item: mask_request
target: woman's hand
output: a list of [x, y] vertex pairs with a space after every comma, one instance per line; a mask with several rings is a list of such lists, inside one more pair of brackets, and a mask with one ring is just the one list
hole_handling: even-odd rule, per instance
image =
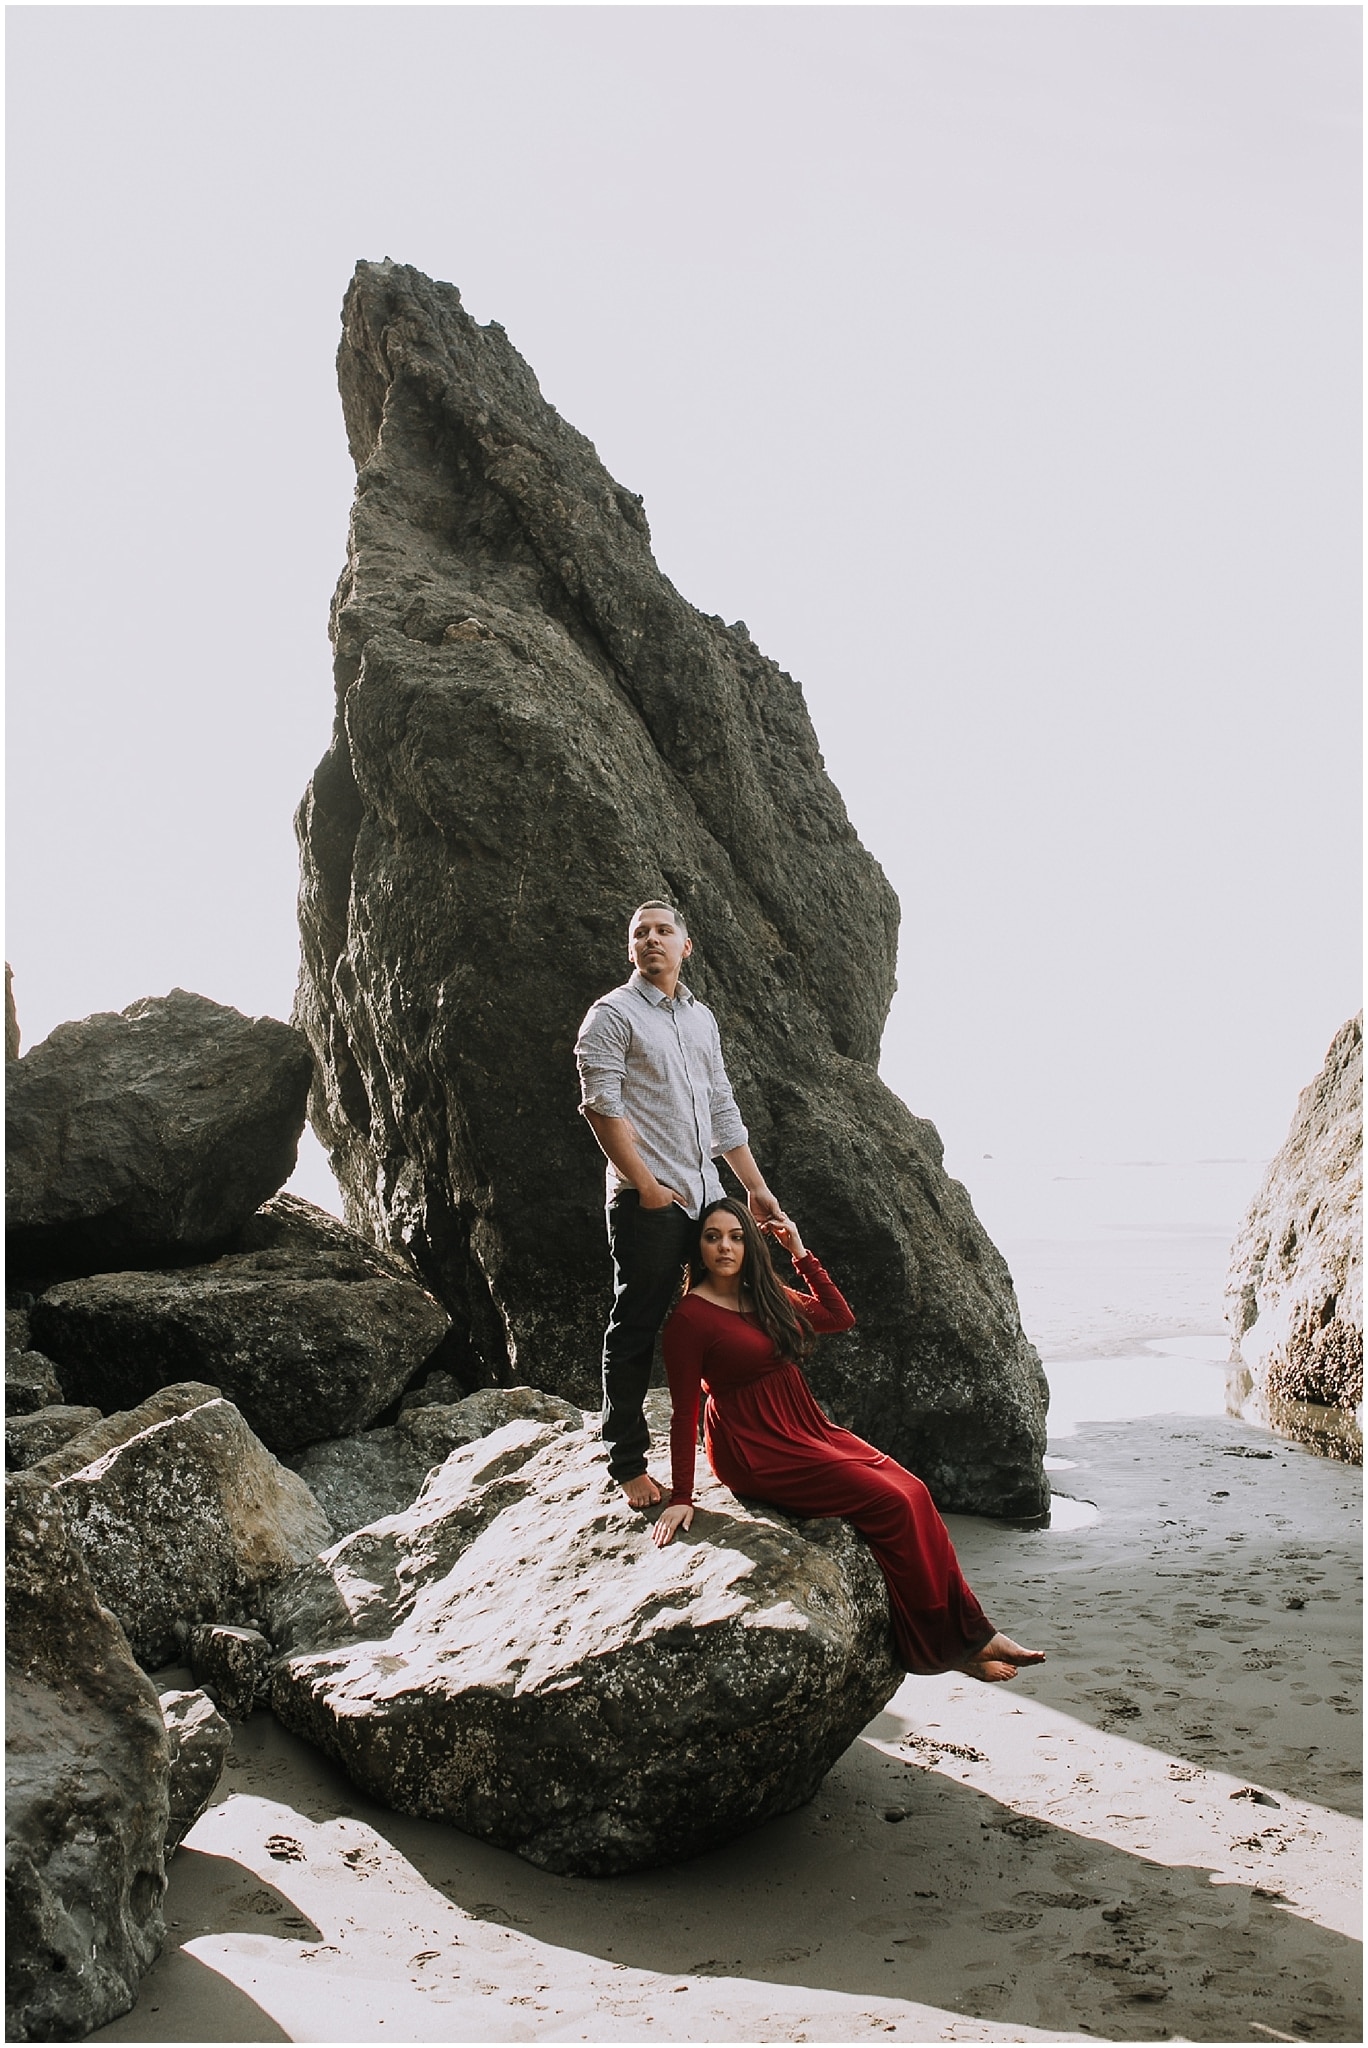
[[667, 1506], [658, 1517], [652, 1529], [652, 1540], [657, 1547], [664, 1547], [672, 1541], [676, 1531], [682, 1527], [687, 1530], [690, 1526], [694, 1515], [693, 1504]]
[[797, 1227], [791, 1219], [782, 1214], [766, 1223], [764, 1229], [778, 1240], [795, 1260], [806, 1256], [806, 1251]]

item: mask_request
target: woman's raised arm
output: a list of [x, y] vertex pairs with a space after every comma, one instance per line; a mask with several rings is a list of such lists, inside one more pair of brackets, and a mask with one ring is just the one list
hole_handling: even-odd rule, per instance
[[835, 1334], [849, 1329], [856, 1324], [855, 1314], [814, 1254], [808, 1252], [795, 1261], [795, 1269], [808, 1290], [804, 1295], [788, 1289], [791, 1299], [817, 1334]]

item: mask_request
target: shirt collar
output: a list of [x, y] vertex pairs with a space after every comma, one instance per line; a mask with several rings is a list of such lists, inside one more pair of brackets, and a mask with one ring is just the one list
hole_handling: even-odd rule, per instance
[[[659, 1007], [668, 1000], [660, 989], [641, 974], [639, 970], [634, 969], [627, 984], [628, 987], [644, 997], [655, 1007]], [[694, 1001], [692, 993], [682, 981], [676, 985], [675, 999], [690, 1004]]]

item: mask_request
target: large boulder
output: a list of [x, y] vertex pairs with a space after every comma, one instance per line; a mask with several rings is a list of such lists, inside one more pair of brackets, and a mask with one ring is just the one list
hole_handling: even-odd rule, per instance
[[195, 994], [177, 991], [61, 1026], [7, 1069], [7, 1245], [11, 1272], [42, 1278], [122, 1269], [223, 1244], [294, 1169], [312, 1070], [308, 1046], [293, 1028], [268, 1017], [252, 1018]]
[[393, 1402], [441, 1342], [449, 1324], [445, 1313], [414, 1279], [347, 1234], [351, 1241], [341, 1249], [293, 1247], [230, 1254], [205, 1265], [176, 1270], [106, 1274], [56, 1285], [37, 1299], [28, 1315], [34, 1338], [56, 1361], [68, 1399], [109, 1408], [138, 1402], [166, 1384], [191, 1379], [212, 1383], [234, 1402], [263, 1442], [281, 1453], [366, 1426]]
[[638, 901], [662, 894], [681, 905], [697, 942], [687, 980], [717, 1011], [737, 1096], [768, 1178], [851, 1297], [860, 1325], [841, 1345], [819, 1349], [812, 1376], [833, 1414], [914, 1466], [943, 1505], [1027, 1518], [1044, 1512], [1045, 1379], [1021, 1325], [1011, 1278], [959, 1184], [944, 1175], [940, 1139], [878, 1080], [879, 1042], [894, 984], [898, 904], [826, 774], [799, 687], [734, 626], [692, 609], [655, 567], [642, 503], [607, 475], [590, 444], [554, 412], [500, 328], [471, 321], [453, 288], [391, 263], [361, 264], [347, 296], [338, 371], [357, 482], [347, 566], [333, 605], [337, 725], [300, 810], [302, 969], [295, 1013], [319, 1064], [311, 1109], [356, 1227], [405, 1250], [453, 1316], [465, 1385], [531, 1382], [585, 1405], [598, 1402], [598, 1349], [610, 1291], [602, 1215], [602, 1161], [577, 1111], [572, 1042], [589, 1002], [626, 976], [625, 922]]
[[413, 1269], [403, 1255], [348, 1228], [337, 1217], [301, 1197], [283, 1190], [259, 1208], [234, 1236], [226, 1250], [233, 1253], [279, 1252], [302, 1253], [327, 1252], [344, 1253], [361, 1261], [376, 1275], [393, 1274], [412, 1281]]
[[329, 1539], [329, 1526], [304, 1482], [275, 1459], [252, 1433], [238, 1411], [212, 1387], [192, 1384], [165, 1388], [135, 1410], [108, 1417], [29, 1469], [53, 1487], [99, 1596], [117, 1616], [140, 1663], [154, 1671], [174, 1659], [190, 1623], [251, 1618], [270, 1585], [312, 1557]]
[[450, 1405], [422, 1403], [402, 1409], [395, 1426], [314, 1445], [291, 1461], [329, 1519], [335, 1538], [352, 1532], [371, 1522], [401, 1512], [415, 1501], [430, 1471], [455, 1451], [517, 1418], [546, 1422], [561, 1428], [583, 1428], [583, 1412], [557, 1397], [533, 1388], [486, 1389]]
[[5, 1412], [7, 1418], [31, 1415], [41, 1409], [63, 1403], [64, 1396], [53, 1361], [31, 1347], [28, 1313], [21, 1310], [7, 1310], [5, 1317]]
[[264, 1686], [272, 1653], [270, 1641], [258, 1629], [219, 1623], [206, 1623], [187, 1630], [186, 1653], [195, 1677], [229, 1721], [244, 1720], [250, 1715]]
[[1240, 1386], [1247, 1400], [1319, 1404], [1352, 1412], [1363, 1397], [1362, 1166], [1362, 1013], [1337, 1032], [1320, 1073], [1302, 1092], [1287, 1140], [1272, 1163], [1232, 1249], [1225, 1299], [1235, 1362], [1244, 1366], [1249, 1384]]
[[97, 1408], [54, 1404], [26, 1414], [7, 1418], [5, 1425], [5, 1468], [12, 1470], [24, 1469], [47, 1457], [102, 1420], [101, 1412]]
[[159, 1701], [169, 1745], [169, 1813], [164, 1853], [167, 1861], [212, 1800], [233, 1742], [231, 1726], [204, 1691], [191, 1689], [163, 1692]]
[[348, 1537], [279, 1589], [266, 1622], [282, 1653], [270, 1694], [277, 1717], [336, 1758], [361, 1788], [397, 1810], [444, 1821], [555, 1872], [604, 1874], [684, 1859], [800, 1804], [898, 1685], [884, 1581], [869, 1552], [844, 1522], [795, 1525], [705, 1485], [690, 1533], [658, 1550], [647, 1523], [624, 1508], [593, 1436], [530, 1421], [514, 1421], [447, 1459], [410, 1510]]
[[164, 1845], [168, 1823], [168, 1742], [155, 1689], [134, 1662], [121, 1627], [98, 1597], [82, 1554], [70, 1541], [61, 1504], [50, 1487], [32, 1472], [15, 1475], [6, 1486], [6, 2040], [75, 2040], [129, 2010], [163, 1942]]

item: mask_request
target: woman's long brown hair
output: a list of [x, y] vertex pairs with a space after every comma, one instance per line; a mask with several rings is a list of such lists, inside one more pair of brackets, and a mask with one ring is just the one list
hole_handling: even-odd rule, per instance
[[767, 1241], [744, 1204], [728, 1197], [704, 1207], [687, 1257], [688, 1287], [704, 1283], [709, 1276], [701, 1254], [701, 1234], [710, 1216], [722, 1211], [742, 1223], [745, 1247], [740, 1283], [751, 1291], [756, 1322], [774, 1344], [781, 1357], [800, 1365], [812, 1350], [815, 1340], [811, 1326], [795, 1307], [774, 1270]]

